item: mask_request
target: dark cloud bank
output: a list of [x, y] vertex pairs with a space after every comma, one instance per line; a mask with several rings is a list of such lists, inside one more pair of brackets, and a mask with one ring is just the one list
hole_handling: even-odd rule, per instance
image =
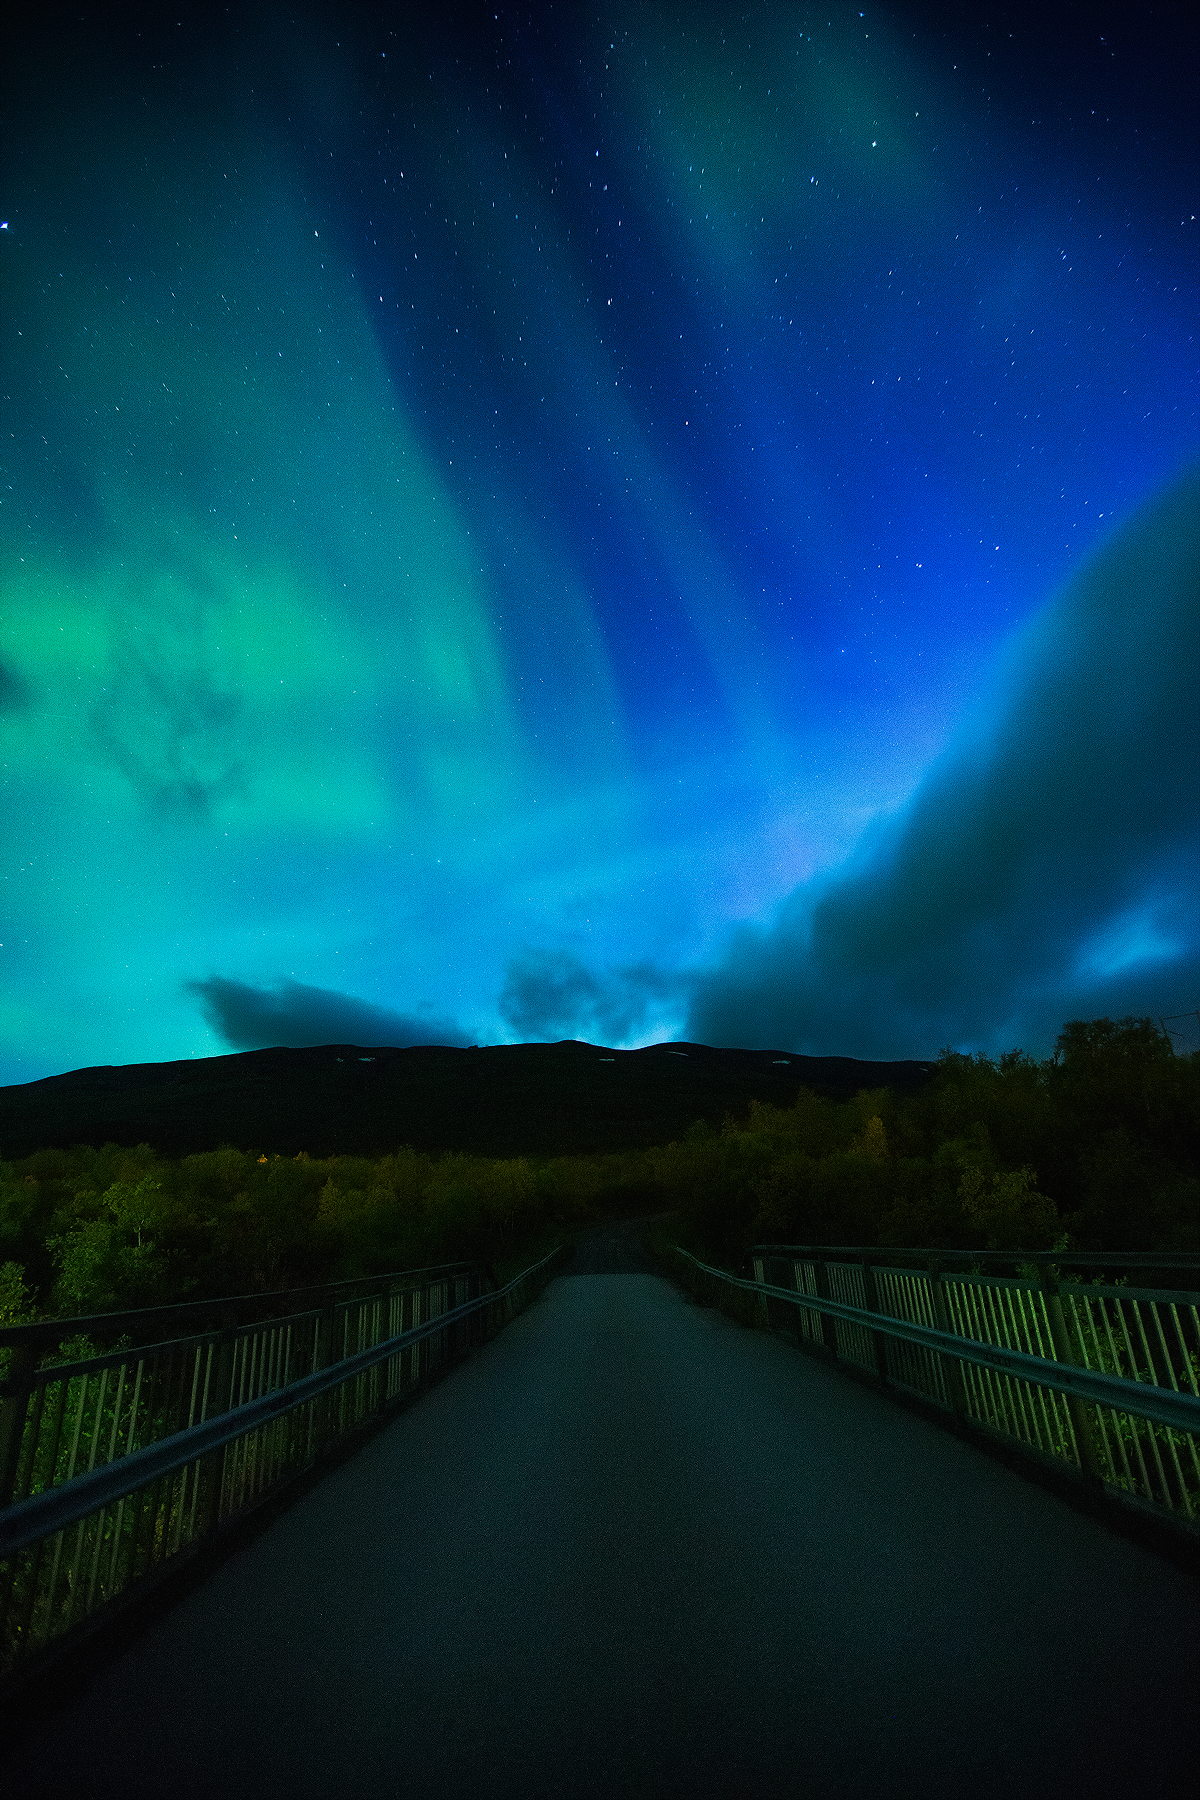
[[518, 1036], [528, 1041], [577, 1036], [600, 1043], [618, 1043], [643, 1030], [650, 1007], [656, 1000], [669, 999], [682, 992], [682, 978], [642, 964], [599, 977], [570, 952], [530, 949], [509, 963], [498, 1007], [502, 1018]]
[[[1046, 1051], [1067, 1018], [1180, 1013], [1200, 1000], [1200, 479], [1200, 468], [1130, 522], [1015, 640], [983, 717], [934, 767], [901, 817], [872, 832], [849, 865], [792, 892], [769, 927], [743, 926], [714, 966], [689, 976], [644, 965], [598, 975], [570, 952], [529, 949], [510, 962], [498, 1009], [509, 1029], [525, 1040], [580, 1036], [611, 1044], [642, 1033], [653, 1008], [689, 997], [686, 1037], [709, 1044], [888, 1059], [932, 1054], [940, 1046]], [[236, 1048], [347, 1042], [369, 1045], [467, 1042], [453, 1023], [389, 1012], [349, 996], [288, 981], [270, 991], [216, 977], [190, 984], [216, 1029]]]
[[768, 929], [742, 928], [719, 963], [696, 980], [687, 1036], [708, 1043], [890, 1057], [929, 1053], [941, 1045], [1046, 1049], [1067, 1017], [1179, 1012], [1200, 1002], [1200, 550], [1200, 470], [1194, 470], [1171, 493], [1133, 519], [1021, 635], [1003, 667], [987, 725], [962, 738], [931, 772], [900, 820], [872, 836], [848, 866], [791, 894]]
[[267, 989], [215, 976], [186, 984], [187, 990], [197, 996], [210, 1023], [235, 1050], [283, 1046], [297, 1048], [338, 1043], [362, 1046], [466, 1045], [471, 1041], [455, 1024], [430, 1017], [393, 1012], [345, 994], [287, 980]]

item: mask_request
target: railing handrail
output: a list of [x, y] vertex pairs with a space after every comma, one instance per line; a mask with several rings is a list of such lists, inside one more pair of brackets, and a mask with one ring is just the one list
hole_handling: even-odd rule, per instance
[[807, 1245], [771, 1243], [753, 1245], [750, 1255], [839, 1259], [860, 1264], [866, 1259], [880, 1267], [886, 1259], [915, 1259], [925, 1268], [935, 1258], [944, 1268], [951, 1264], [969, 1265], [987, 1263], [1113, 1268], [1119, 1266], [1134, 1268], [1192, 1269], [1200, 1273], [1200, 1253], [1169, 1251], [1079, 1252], [1064, 1250], [1016, 1250], [1000, 1251], [937, 1247], [897, 1247], [874, 1245]]
[[225, 1322], [232, 1314], [242, 1314], [232, 1322], [247, 1323], [249, 1314], [265, 1320], [276, 1303], [308, 1299], [335, 1300], [340, 1295], [354, 1296], [380, 1290], [397, 1281], [416, 1281], [422, 1284], [437, 1277], [485, 1267], [482, 1262], [461, 1260], [415, 1269], [408, 1269], [265, 1293], [174, 1303], [158, 1307], [36, 1320], [0, 1327], [0, 1349], [15, 1345], [56, 1343], [73, 1336], [121, 1334], [145, 1327], [152, 1330], [171, 1321], [212, 1315]]
[[489, 1291], [363, 1351], [91, 1471], [0, 1510], [0, 1558], [6, 1558], [161, 1477], [177, 1472], [205, 1455], [338, 1387], [427, 1337], [447, 1329], [486, 1306], [499, 1303], [512, 1290], [562, 1253], [558, 1246], [536, 1264], [518, 1274], [502, 1288]]
[[680, 1247], [673, 1248], [707, 1274], [755, 1294], [776, 1299], [980, 1365], [1075, 1396], [1147, 1418], [1178, 1429], [1200, 1432], [1200, 1398], [1184, 1393], [991, 1344], [850, 1305], [832, 1299], [737, 1276], [704, 1263]]

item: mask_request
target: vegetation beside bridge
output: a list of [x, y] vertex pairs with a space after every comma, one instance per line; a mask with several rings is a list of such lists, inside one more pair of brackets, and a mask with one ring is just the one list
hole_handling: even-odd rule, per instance
[[514, 1269], [536, 1248], [600, 1218], [675, 1212], [681, 1241], [730, 1263], [757, 1241], [995, 1249], [1200, 1250], [1200, 1056], [1178, 1057], [1152, 1020], [1070, 1022], [1046, 1062], [1014, 1051], [996, 1060], [944, 1051], [922, 1092], [865, 1091], [842, 1103], [802, 1088], [788, 1107], [758, 1103], [718, 1127], [701, 1121], [668, 1146], [590, 1155], [498, 1158], [400, 1148], [386, 1156], [310, 1158], [228, 1148], [182, 1157], [163, 1157], [152, 1146], [48, 1149], [0, 1166], [0, 1324], [42, 1314], [84, 1313], [289, 1287], [462, 1258]]

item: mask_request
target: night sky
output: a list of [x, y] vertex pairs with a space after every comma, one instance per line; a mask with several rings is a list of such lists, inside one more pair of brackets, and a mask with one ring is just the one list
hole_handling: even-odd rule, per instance
[[7, 52], [1, 217], [0, 1081], [273, 1044], [693, 1040], [829, 1054], [927, 1057], [944, 1047], [1045, 1052], [1068, 1017], [1179, 1014], [1200, 1004], [1200, 214], [1196, 27], [1187, 8], [678, 6], [43, 9]]

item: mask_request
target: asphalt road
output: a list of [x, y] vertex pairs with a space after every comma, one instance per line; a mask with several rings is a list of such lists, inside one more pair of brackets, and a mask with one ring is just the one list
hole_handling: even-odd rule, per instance
[[560, 1274], [567, 1276], [606, 1274], [658, 1274], [657, 1267], [646, 1251], [643, 1241], [644, 1227], [675, 1215], [661, 1214], [626, 1220], [610, 1220], [577, 1233], [573, 1241], [570, 1254], [560, 1267]]
[[442, 1797], [869, 1796], [1180, 1795], [1193, 1785], [1200, 1594], [1196, 1583], [963, 1443], [769, 1337], [742, 1330], [648, 1273], [584, 1273], [557, 1281], [504, 1334], [317, 1486], [93, 1680], [74, 1705], [45, 1722], [1, 1773], [10, 1795], [158, 1797]]

